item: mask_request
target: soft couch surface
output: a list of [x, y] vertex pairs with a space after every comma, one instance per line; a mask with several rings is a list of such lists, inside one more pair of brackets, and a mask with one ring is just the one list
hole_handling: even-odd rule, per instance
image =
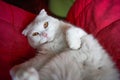
[[10, 77], [9, 72], [10, 68], [16, 64], [18, 64], [34, 56], [34, 51], [29, 45], [26, 38], [21, 34], [22, 30], [34, 19], [35, 15], [25, 11], [21, 9], [4, 2], [0, 0], [0, 80], [11, 80]]

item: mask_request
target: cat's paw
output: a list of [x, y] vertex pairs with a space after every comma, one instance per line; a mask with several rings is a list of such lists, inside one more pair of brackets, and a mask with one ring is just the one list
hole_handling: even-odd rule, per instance
[[81, 41], [78, 35], [71, 32], [67, 31], [66, 38], [69, 48], [74, 49], [79, 49], [81, 44]]
[[66, 31], [66, 40], [68, 44], [69, 48], [74, 49], [79, 49], [81, 46], [81, 38], [85, 35], [87, 34], [82, 30], [77, 28], [72, 27], [70, 28]]
[[[14, 68], [11, 70], [10, 69], [10, 74], [13, 80], [39, 80], [39, 76], [37, 71], [33, 68], [29, 68], [25, 70], [24, 69], [20, 69], [18, 70]], [[17, 71], [16, 72], [16, 70], [17, 70]]]
[[[73, 42], [73, 43], [68, 43], [70, 49], [71, 48], [71, 49], [79, 49], [81, 44], [81, 41], [79, 41], [79, 42], [77, 41], [77, 42]], [[77, 44], [76, 46], [75, 44]], [[77, 42], [78, 42], [78, 43]], [[78, 45], [79, 44], [79, 45]]]

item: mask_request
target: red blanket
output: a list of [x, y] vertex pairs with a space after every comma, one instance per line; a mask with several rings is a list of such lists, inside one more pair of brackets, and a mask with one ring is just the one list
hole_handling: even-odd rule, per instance
[[26, 38], [21, 34], [22, 31], [29, 23], [30, 22], [34, 19], [35, 15], [32, 14], [21, 9], [11, 5], [3, 2], [0, 0], [0, 80], [11, 80], [10, 77], [9, 72], [10, 68], [14, 65], [22, 62], [35, 55], [33, 53], [34, 51], [29, 45]]
[[120, 0], [76, 0], [74, 4], [71, 8], [68, 14], [67, 19], [70, 22], [82, 28], [87, 31], [87, 32], [92, 34], [98, 39], [101, 44], [109, 53], [109, 54], [115, 62], [117, 67], [120, 69]]

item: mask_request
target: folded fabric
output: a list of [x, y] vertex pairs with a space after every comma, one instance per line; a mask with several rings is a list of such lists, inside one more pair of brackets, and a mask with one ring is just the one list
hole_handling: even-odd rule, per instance
[[89, 33], [94, 35], [105, 49], [109, 52], [109, 54], [115, 62], [117, 67], [120, 69], [120, 0], [76, 0], [74, 4], [71, 8], [69, 12], [67, 17], [67, 21], [69, 21], [69, 22], [82, 28]]
[[3, 80], [11, 80], [10, 77], [9, 72], [10, 68], [16, 64], [18, 64], [28, 59], [29, 58], [34, 56], [34, 52], [33, 48], [30, 47], [28, 43], [26, 38], [21, 34], [23, 29], [34, 19], [35, 15], [25, 11], [21, 9], [4, 2], [1, 0], [0, 1], [0, 79]]

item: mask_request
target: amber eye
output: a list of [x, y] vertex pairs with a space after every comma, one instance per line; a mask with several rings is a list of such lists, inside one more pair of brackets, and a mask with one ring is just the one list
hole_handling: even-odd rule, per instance
[[48, 26], [48, 22], [45, 22], [44, 24], [44, 28], [47, 28]]
[[32, 35], [32, 36], [36, 36], [40, 34], [38, 32], [34, 32]]

